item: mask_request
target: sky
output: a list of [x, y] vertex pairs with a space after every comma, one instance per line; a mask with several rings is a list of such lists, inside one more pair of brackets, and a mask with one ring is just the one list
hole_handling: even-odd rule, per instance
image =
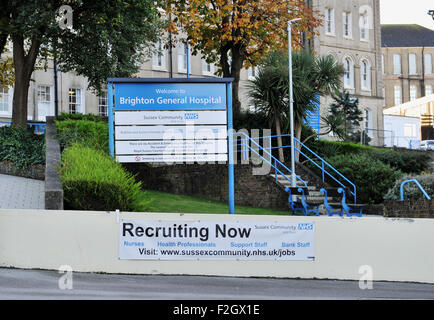
[[434, 0], [380, 0], [381, 20], [381, 24], [418, 24], [430, 29], [434, 30], [434, 21], [432, 17], [426, 13], [430, 10], [434, 10]]

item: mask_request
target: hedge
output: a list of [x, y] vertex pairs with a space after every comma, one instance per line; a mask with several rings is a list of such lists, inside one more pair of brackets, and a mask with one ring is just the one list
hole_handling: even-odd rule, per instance
[[[398, 179], [402, 176], [402, 172], [393, 168], [389, 165], [377, 160], [373, 159], [366, 154], [362, 153], [358, 154], [339, 155], [326, 159], [330, 164], [356, 185], [357, 189], [357, 203], [374, 204], [381, 203], [383, 202], [383, 198], [394, 183]], [[333, 180], [329, 182], [333, 184]]]
[[[400, 188], [403, 181], [408, 180], [417, 180], [430, 197], [434, 199], [434, 174], [427, 175], [406, 175], [396, 181], [393, 187], [387, 193], [383, 199], [388, 200], [400, 201]], [[404, 185], [404, 200], [413, 200], [426, 199], [423, 193], [415, 183], [411, 182]]]
[[105, 211], [118, 209], [124, 211], [142, 211], [137, 209], [141, 183], [136, 183], [134, 178], [131, 174], [124, 170], [120, 163], [115, 162], [110, 156], [100, 151], [84, 145], [75, 144], [63, 151], [62, 158], [61, 176], [64, 193], [65, 208], [76, 210], [101, 210]]
[[21, 128], [9, 127], [5, 126], [0, 128], [0, 161], [7, 161], [12, 163], [17, 167], [21, 169], [25, 169], [32, 164], [45, 164], [45, 135], [36, 135]]
[[75, 114], [63, 112], [59, 115], [58, 115], [56, 119], [59, 121], [74, 120], [83, 120], [99, 122], [105, 122], [106, 120], [102, 117], [98, 115], [90, 114], [85, 114], [75, 113]]
[[[307, 146], [323, 158], [328, 158], [340, 155], [344, 155], [365, 154], [374, 160], [378, 160], [392, 167], [405, 173], [418, 174], [429, 169], [430, 157], [427, 153], [406, 151], [399, 151], [391, 149], [380, 149], [353, 143], [322, 140], [316, 140], [308, 143], [310, 144]], [[306, 159], [301, 158], [302, 161]]]
[[76, 142], [89, 146], [102, 151], [108, 153], [108, 124], [100, 121], [82, 120], [66, 120], [62, 121], [56, 121], [57, 135], [62, 148], [66, 148]]

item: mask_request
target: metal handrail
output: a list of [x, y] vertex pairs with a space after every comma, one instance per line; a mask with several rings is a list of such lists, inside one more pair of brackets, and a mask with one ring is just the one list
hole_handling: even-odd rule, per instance
[[[250, 137], [244, 133], [242, 132], [238, 132], [238, 134], [242, 134], [246, 138], [244, 139], [249, 140], [253, 143], [258, 147], [258, 150], [262, 150], [264, 152], [269, 156], [270, 156], [270, 160], [274, 160], [274, 165], [264, 157], [256, 150], [247, 143], [241, 145], [246, 147], [256, 153], [259, 157], [265, 161], [273, 168], [278, 172], [287, 180], [291, 183], [291, 179], [286, 176], [281, 170], [277, 168], [277, 163], [281, 165], [284, 168], [290, 173], [292, 173], [292, 171], [288, 168], [281, 162], [277, 159], [269, 152]], [[306, 182], [303, 180], [298, 176], [295, 177], [302, 182], [306, 188], [308, 187]], [[246, 150], [237, 151], [238, 152], [245, 152]], [[277, 180], [277, 176], [276, 174], [276, 178]]]
[[[325, 173], [340, 185], [345, 188], [348, 188], [344, 184], [327, 171], [324, 166], [328, 167], [332, 170], [353, 187], [353, 191], [349, 190], [349, 192], [353, 195], [355, 204], [357, 200], [357, 187], [348, 179], [338, 171], [326, 161], [300, 141], [294, 137], [294, 140], [320, 160], [322, 165], [320, 166], [307, 155], [295, 146], [295, 150], [302, 154], [304, 156], [312, 163], [316, 166], [321, 169], [323, 182], [325, 182]], [[264, 139], [268, 138], [269, 139], [279, 137], [287, 137], [291, 134], [280, 134], [282, 135], [277, 135], [252, 138], [255, 139]], [[266, 148], [271, 150], [273, 149], [286, 148], [291, 147], [290, 146], [274, 147]]]
[[428, 200], [431, 200], [431, 198], [426, 192], [424, 189], [417, 180], [413, 179], [409, 180], [407, 180], [403, 181], [400, 187], [401, 202], [402, 201], [404, 201], [404, 185], [410, 182], [415, 182], [424, 195]]

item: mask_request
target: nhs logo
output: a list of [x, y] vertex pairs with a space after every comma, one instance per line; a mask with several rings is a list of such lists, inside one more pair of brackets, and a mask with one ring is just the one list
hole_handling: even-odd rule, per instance
[[298, 230], [313, 230], [313, 223], [299, 223], [298, 226]]
[[194, 120], [199, 119], [199, 114], [197, 113], [185, 113], [184, 115], [184, 119], [187, 120]]

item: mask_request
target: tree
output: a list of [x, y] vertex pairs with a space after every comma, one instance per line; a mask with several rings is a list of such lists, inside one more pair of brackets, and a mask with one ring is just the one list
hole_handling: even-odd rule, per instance
[[240, 105], [238, 92], [241, 69], [258, 65], [266, 54], [274, 50], [288, 48], [287, 27], [287, 22], [292, 19], [297, 18], [303, 19], [294, 24], [293, 46], [301, 47], [301, 33], [304, 32], [309, 39], [315, 34], [315, 30], [321, 23], [318, 13], [307, 6], [305, 0], [280, 1], [258, 0], [168, 0], [161, 5], [166, 9], [166, 13], [173, 15], [174, 19], [169, 26], [169, 30], [176, 33], [181, 29], [187, 34], [187, 40], [193, 48], [193, 54], [201, 53], [208, 63], [217, 63], [218, 69], [218, 74], [224, 77], [234, 77], [233, 90], [234, 115], [240, 111]]
[[[286, 123], [288, 105], [286, 96], [288, 91], [287, 88], [287, 82], [284, 80], [285, 72], [280, 65], [267, 65], [258, 69], [258, 75], [248, 85], [249, 91], [248, 93], [257, 112], [265, 115], [271, 125], [274, 125], [276, 131], [278, 146], [282, 148], [282, 140], [281, 133], [282, 123]], [[279, 147], [279, 161], [284, 162], [284, 156], [283, 149]]]
[[363, 120], [362, 113], [358, 106], [359, 102], [357, 98], [351, 98], [349, 92], [345, 91], [339, 95], [333, 95], [334, 102], [329, 106], [329, 111], [327, 116], [323, 120], [330, 123], [335, 122], [340, 123], [333, 129], [333, 133], [337, 135], [340, 138], [345, 141], [352, 141], [351, 135], [355, 134], [355, 130], [360, 127], [360, 122]]
[[2, 52], [6, 43], [4, 37], [10, 37], [13, 44], [13, 57], [15, 76], [13, 103], [12, 123], [16, 126], [25, 126], [27, 119], [27, 107], [29, 83], [37, 58], [45, 59], [56, 56], [59, 68], [63, 72], [73, 71], [77, 74], [88, 78], [90, 88], [99, 92], [107, 78], [129, 76], [137, 72], [142, 55], [142, 51], [150, 46], [150, 41], [155, 42], [161, 25], [157, 10], [151, 0], [109, 0], [97, 1], [85, 0], [68, 2], [72, 9], [72, 29], [61, 28], [56, 14], [64, 2], [59, 0], [29, 0], [25, 1], [7, 0], [2, 1], [0, 19], [0, 52]]
[[[299, 141], [301, 137], [302, 124], [308, 111], [313, 111], [319, 103], [319, 96], [337, 92], [341, 86], [341, 78], [344, 72], [343, 66], [338, 63], [334, 57], [330, 55], [324, 56], [316, 56], [309, 52], [304, 50], [298, 50], [293, 55], [293, 81], [294, 103], [293, 102], [295, 135]], [[289, 131], [289, 98], [288, 55], [283, 51], [276, 51], [269, 54], [259, 68], [258, 77], [249, 84], [249, 94], [258, 111], [266, 114], [269, 120], [273, 122], [278, 136], [282, 130]], [[278, 139], [278, 146], [282, 146], [282, 141]], [[283, 159], [283, 151], [279, 155], [280, 159]]]

